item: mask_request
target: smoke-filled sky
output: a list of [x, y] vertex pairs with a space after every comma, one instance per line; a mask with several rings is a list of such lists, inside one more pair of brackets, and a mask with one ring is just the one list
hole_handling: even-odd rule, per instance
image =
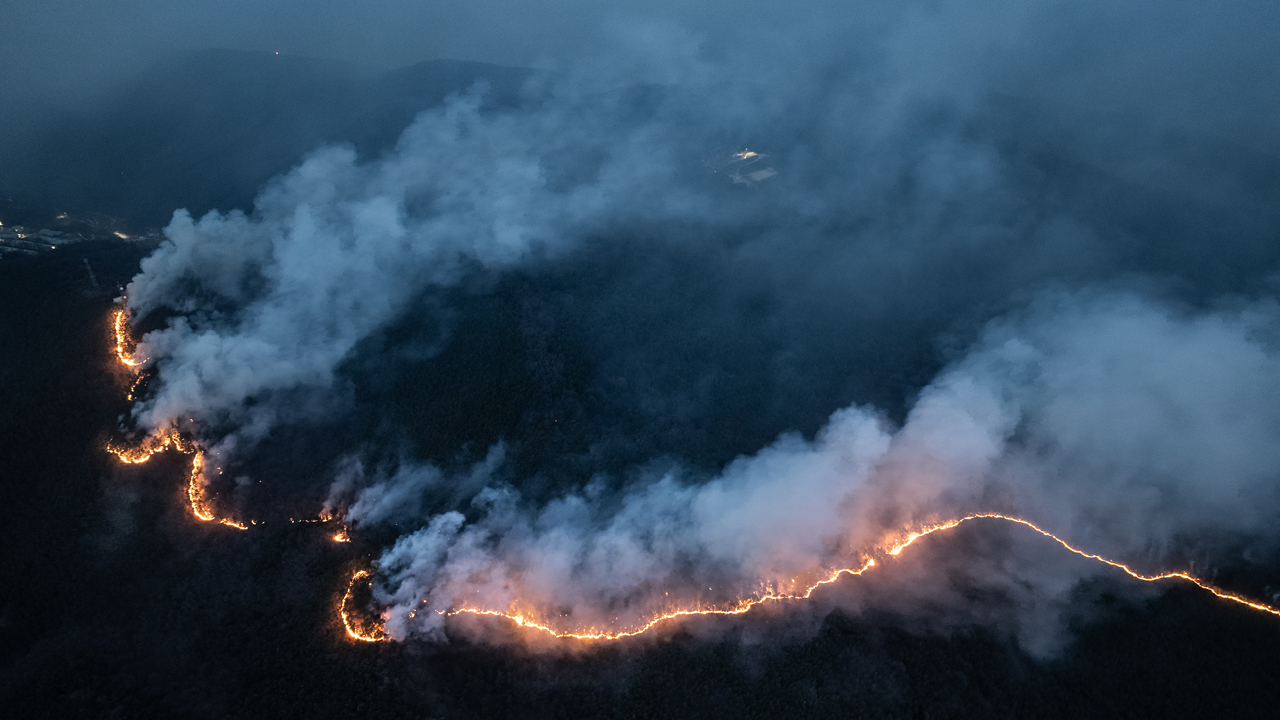
[[[850, 564], [894, 528], [977, 511], [1015, 512], [1094, 550], [1162, 569], [1195, 561], [1237, 569], [1278, 550], [1271, 529], [1280, 513], [1280, 361], [1276, 301], [1280, 177], [1278, 9], [1268, 3], [926, 3], [905, 5], [661, 6], [630, 15], [592, 4], [327, 9], [212, 3], [195, 12], [145, 7], [136, 26], [93, 9], [72, 33], [50, 25], [50, 9], [17, 20], [55, 39], [29, 58], [88, 33], [147, 35], [105, 74], [191, 42], [318, 56], [382, 67], [442, 56], [544, 66], [501, 103], [484, 82], [421, 112], [392, 146], [371, 153], [340, 142], [318, 148], [262, 188], [252, 206], [195, 216], [180, 209], [128, 290], [153, 376], [133, 414], [141, 428], [189, 428], [209, 450], [210, 488], [226, 513], [264, 513], [264, 497], [326, 505], [362, 528], [392, 528], [374, 592], [393, 637], [441, 637], [442, 612], [467, 605], [566, 618], [571, 628], [634, 623], [672, 604], [728, 600]], [[998, 618], [1033, 652], [1057, 648], [1089, 567], [1055, 566], [1016, 542], [980, 565], [927, 582], [888, 579], [847, 603], [928, 615], [990, 617], [967, 603], [966, 583], [1004, 596], [1010, 609]], [[50, 61], [50, 82], [64, 81], [74, 60]]]

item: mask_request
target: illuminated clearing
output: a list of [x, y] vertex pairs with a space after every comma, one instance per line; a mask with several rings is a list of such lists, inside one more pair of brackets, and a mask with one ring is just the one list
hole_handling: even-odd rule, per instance
[[[654, 616], [639, 626], [622, 630], [576, 629], [557, 628], [519, 612], [473, 607], [463, 607], [437, 612], [449, 616], [465, 614], [503, 618], [521, 627], [537, 630], [554, 637], [591, 641], [602, 640], [617, 640], [642, 634], [664, 622], [690, 616], [727, 615], [741, 615], [758, 605], [770, 602], [807, 599], [820, 587], [831, 583], [845, 575], [858, 576], [879, 565], [875, 558], [866, 558], [860, 567], [838, 569], [798, 593], [769, 593], [736, 601], [726, 606], [714, 607], [703, 606], [671, 610]], [[1077, 548], [1055, 535], [1024, 519], [996, 513], [979, 513], [909, 531], [880, 545], [875, 552], [888, 560], [896, 557], [918, 540], [931, 534], [952, 529], [968, 521], [982, 519], [1000, 520], [1024, 526], [1055, 542], [1072, 553], [1117, 568], [1133, 578], [1147, 582], [1175, 579], [1186, 581], [1222, 599], [1236, 603], [1257, 611], [1280, 617], [1280, 609], [1217, 588], [1185, 572], [1167, 572], [1151, 575], [1142, 574], [1124, 564]], [[349, 634], [365, 642], [387, 639], [385, 633], [380, 630], [359, 635], [353, 633], [347, 606], [351, 593], [350, 587], [339, 609]], [[352, 583], [370, 577], [369, 571], [359, 571], [352, 579]]]

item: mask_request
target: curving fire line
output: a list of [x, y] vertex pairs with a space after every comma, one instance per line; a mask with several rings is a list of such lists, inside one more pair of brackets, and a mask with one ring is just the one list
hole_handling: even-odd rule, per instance
[[948, 529], [968, 520], [984, 518], [1000, 519], [1025, 526], [1054, 541], [1069, 551], [1083, 557], [1097, 561], [1121, 570], [1133, 578], [1148, 582], [1153, 582], [1168, 579], [1180, 579], [1195, 585], [1219, 598], [1237, 603], [1258, 611], [1280, 617], [1280, 609], [1269, 605], [1248, 599], [1242, 596], [1219, 589], [1185, 572], [1173, 571], [1150, 575], [1145, 575], [1137, 572], [1122, 563], [1078, 549], [1055, 535], [1023, 519], [992, 513], [981, 513], [962, 518], [939, 526], [932, 530], [916, 534], [888, 551], [895, 556], [921, 536], [939, 530]]
[[[225, 526], [241, 530], [247, 530], [247, 524], [228, 518], [217, 518], [209, 507], [201, 474], [204, 462], [204, 452], [194, 442], [186, 440], [174, 429], [151, 434], [139, 444], [131, 448], [109, 444], [106, 449], [117, 456], [121, 462], [128, 464], [142, 464], [158, 453], [172, 448], [184, 454], [193, 455], [192, 466], [188, 479], [187, 496], [193, 515], [202, 521], [216, 521]], [[117, 309], [114, 316], [115, 352], [118, 361], [130, 368], [136, 368], [143, 363], [136, 361], [126, 349], [131, 342], [127, 328], [125, 309]], [[129, 392], [128, 399], [132, 400], [142, 376], [138, 375]]]
[[[770, 592], [736, 601], [726, 606], [700, 606], [664, 612], [631, 629], [610, 631], [593, 628], [582, 630], [558, 629], [518, 612], [474, 607], [461, 607], [438, 612], [446, 617], [465, 614], [503, 618], [521, 627], [537, 630], [557, 638], [589, 641], [622, 639], [642, 634], [665, 622], [685, 617], [715, 615], [740, 615], [763, 603], [809, 599], [818, 588], [834, 582], [843, 576], [860, 576], [880, 563], [873, 557], [867, 557], [860, 566], [835, 570], [798, 593]], [[886, 560], [897, 557], [917, 540], [937, 532], [949, 530], [971, 520], [996, 519], [1024, 526], [1055, 542], [1070, 552], [1120, 570], [1135, 579], [1146, 582], [1176, 579], [1191, 583], [1221, 599], [1240, 604], [1253, 610], [1280, 617], [1280, 609], [1216, 587], [1185, 572], [1174, 571], [1148, 575], [1137, 572], [1125, 564], [1077, 548], [1056, 535], [1027, 520], [997, 513], [977, 513], [907, 532], [875, 548], [873, 554], [884, 556]], [[217, 518], [208, 506], [204, 485], [200, 482], [204, 459], [204, 451], [172, 429], [149, 436], [136, 447], [127, 448], [110, 445], [106, 448], [126, 464], [144, 464], [155, 454], [171, 448], [193, 456], [187, 491], [188, 500], [193, 514], [202, 521], [212, 521], [241, 530], [248, 530], [246, 524], [227, 518]], [[338, 609], [348, 637], [361, 642], [378, 642], [390, 639], [381, 626], [367, 632], [353, 623], [348, 607], [357, 582], [365, 580], [372, 584], [371, 570], [360, 570], [352, 576]], [[131, 369], [142, 365], [126, 349], [130, 343], [124, 309], [118, 309], [114, 316], [115, 351], [118, 361]], [[331, 539], [340, 543], [350, 542], [349, 530], [343, 525]], [[140, 382], [137, 378], [130, 390], [129, 400]], [[316, 522], [327, 522], [333, 518], [323, 516]]]
[[115, 343], [115, 350], [118, 361], [128, 367], [134, 368], [139, 366], [143, 363], [132, 358], [133, 353], [126, 350], [129, 344], [126, 310], [117, 308], [114, 319]]
[[131, 448], [112, 445], [107, 446], [107, 451], [116, 455], [121, 462], [128, 464], [142, 464], [150, 460], [155, 454], [172, 448], [184, 454], [192, 455], [192, 466], [188, 477], [187, 492], [188, 503], [194, 516], [201, 521], [216, 521], [220, 524], [241, 530], [246, 530], [248, 526], [244, 523], [228, 518], [218, 518], [209, 507], [204, 485], [201, 481], [201, 473], [204, 462], [204, 452], [191, 441], [184, 440], [178, 432], [171, 430], [149, 436], [137, 446]]
[[[859, 576], [879, 564], [875, 558], [867, 558], [860, 567], [839, 569], [797, 593], [769, 593], [740, 600], [723, 607], [700, 607], [673, 610], [654, 616], [641, 625], [630, 629], [607, 631], [592, 628], [584, 630], [559, 629], [518, 612], [472, 607], [463, 607], [437, 612], [446, 616], [465, 614], [504, 618], [518, 626], [537, 630], [556, 638], [595, 641], [617, 640], [642, 634], [662, 623], [684, 617], [714, 615], [739, 615], [762, 603], [808, 599], [820, 587], [831, 583], [845, 575]], [[1257, 611], [1280, 617], [1280, 609], [1215, 587], [1185, 572], [1167, 572], [1151, 575], [1142, 574], [1122, 563], [1079, 549], [1057, 536], [1027, 520], [997, 513], [977, 513], [909, 532], [876, 548], [875, 552], [888, 560], [896, 557], [919, 539], [938, 532], [952, 529], [966, 522], [982, 519], [996, 519], [1024, 526], [1057, 543], [1070, 552], [1121, 570], [1131, 577], [1146, 582], [1174, 579], [1183, 580], [1209, 592], [1218, 598], [1236, 603]], [[338, 610], [352, 635], [347, 605], [351, 593], [350, 588]], [[374, 633], [365, 633], [356, 639], [368, 642], [389, 639], [380, 628]], [[352, 586], [359, 579], [370, 578], [370, 571], [360, 571], [352, 578]]]

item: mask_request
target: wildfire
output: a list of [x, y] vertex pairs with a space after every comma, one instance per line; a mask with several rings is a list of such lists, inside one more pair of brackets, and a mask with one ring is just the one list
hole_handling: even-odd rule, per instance
[[139, 385], [143, 382], [145, 376], [143, 373], [139, 373], [132, 384], [126, 398], [127, 400], [131, 401], [135, 399], [135, 394]]
[[115, 339], [115, 352], [119, 362], [131, 368], [139, 367], [142, 363], [133, 359], [132, 352], [125, 350], [130, 343], [126, 320], [126, 313], [124, 309], [116, 309], [114, 321]]
[[[109, 445], [106, 449], [127, 464], [143, 464], [157, 453], [173, 448], [184, 454], [193, 455], [192, 466], [188, 479], [187, 496], [193, 514], [202, 521], [218, 521], [221, 525], [247, 531], [247, 524], [228, 518], [217, 518], [209, 508], [202, 479], [202, 470], [204, 463], [204, 453], [197, 445], [184, 439], [177, 431], [172, 429], [150, 435], [135, 447], [131, 448]], [[126, 349], [131, 342], [127, 327], [125, 309], [117, 309], [114, 318], [115, 340], [115, 352], [118, 360], [127, 367], [135, 368], [141, 365]], [[142, 378], [140, 374], [130, 389], [128, 399], [132, 400], [136, 389]]]
[[187, 495], [193, 514], [202, 521], [210, 521], [214, 519], [213, 513], [209, 511], [204, 496], [203, 485], [200, 481], [200, 476], [203, 465], [203, 452], [197, 450], [194, 455], [188, 483]]
[[355, 640], [363, 642], [378, 642], [388, 638], [381, 628], [376, 628], [371, 632], [366, 632], [353, 624], [347, 607], [352, 597], [356, 583], [370, 577], [370, 572], [366, 570], [360, 570], [353, 575], [346, 591], [339, 606], [339, 613], [348, 636]]
[[[671, 610], [654, 616], [641, 625], [628, 629], [610, 631], [594, 628], [574, 630], [557, 628], [519, 612], [473, 607], [464, 607], [438, 612], [447, 616], [465, 614], [504, 618], [518, 626], [540, 631], [553, 637], [593, 641], [617, 640], [642, 634], [662, 623], [684, 617], [714, 615], [739, 615], [762, 603], [808, 599], [819, 588], [835, 581], [844, 575], [859, 576], [878, 565], [876, 558], [866, 558], [859, 567], [838, 569], [797, 593], [768, 592], [754, 597], [742, 599], [721, 607], [699, 607]], [[1280, 617], [1280, 609], [1218, 588], [1185, 572], [1167, 572], [1151, 575], [1142, 574], [1122, 563], [1079, 549], [1057, 536], [1027, 520], [996, 513], [977, 513], [910, 531], [885, 542], [875, 550], [887, 560], [894, 558], [918, 540], [931, 534], [952, 529], [969, 521], [983, 519], [996, 519], [1024, 526], [1053, 541], [1072, 553], [1117, 568], [1133, 578], [1147, 582], [1175, 579], [1186, 581], [1222, 599], [1237, 603], [1257, 611]], [[352, 630], [346, 607], [351, 594], [350, 588], [339, 609], [349, 634], [363, 641], [370, 642], [387, 638], [381, 630], [357, 636]], [[352, 583], [370, 576], [369, 571], [359, 571], [352, 579]]]
[[202, 478], [202, 471], [204, 464], [204, 452], [192, 442], [183, 439], [178, 432], [171, 430], [149, 436], [136, 447], [130, 448], [108, 445], [107, 450], [118, 457], [121, 462], [128, 464], [141, 464], [150, 460], [155, 454], [172, 448], [184, 454], [192, 455], [192, 466], [188, 477], [187, 496], [193, 515], [201, 521], [212, 521], [217, 520], [220, 524], [242, 530], [246, 530], [248, 526], [244, 523], [228, 518], [217, 518], [209, 507]]
[[[809, 599], [818, 588], [834, 582], [843, 576], [859, 576], [879, 565], [875, 557], [864, 557], [861, 566], [833, 570], [825, 577], [793, 593], [769, 591], [722, 606], [701, 606], [674, 609], [655, 615], [640, 625], [623, 630], [577, 629], [558, 629], [518, 611], [463, 607], [437, 612], [447, 616], [466, 614], [504, 618], [521, 627], [534, 629], [555, 637], [583, 640], [617, 640], [642, 634], [662, 623], [684, 617], [715, 615], [740, 615], [763, 603]], [[1137, 572], [1125, 564], [1077, 548], [1059, 537], [1027, 520], [997, 513], [977, 513], [901, 533], [882, 542], [872, 553], [888, 560], [897, 557], [917, 540], [935, 533], [952, 529], [971, 520], [994, 519], [1022, 525], [1055, 542], [1070, 552], [1120, 570], [1135, 579], [1146, 582], [1176, 579], [1191, 583], [1221, 599], [1240, 604], [1253, 610], [1280, 617], [1280, 609], [1218, 588], [1185, 572], [1174, 571], [1148, 575]], [[106, 448], [126, 464], [144, 464], [155, 454], [171, 448], [193, 456], [187, 491], [188, 500], [193, 514], [202, 521], [212, 521], [241, 530], [247, 530], [247, 524], [228, 518], [217, 518], [209, 508], [202, 479], [204, 453], [197, 445], [185, 440], [175, 429], [150, 435], [133, 449], [110, 445]], [[372, 582], [370, 570], [360, 570], [352, 576], [338, 609], [348, 637], [361, 642], [377, 642], [389, 639], [381, 626], [367, 632], [354, 624], [348, 608], [358, 581]], [[116, 357], [124, 365], [133, 369], [141, 365], [126, 349], [130, 343], [125, 310], [117, 309], [114, 319]], [[338, 543], [351, 542], [348, 530], [344, 525], [331, 538]], [[133, 399], [140, 377], [130, 389], [129, 399]], [[326, 522], [334, 518], [325, 513], [316, 522]], [[756, 154], [745, 150], [740, 156], [745, 159]]]
[[967, 520], [982, 518], [995, 518], [1022, 525], [1056, 542], [1069, 551], [1083, 557], [1097, 561], [1121, 570], [1133, 578], [1148, 582], [1170, 579], [1180, 579], [1193, 584], [1219, 598], [1237, 603], [1258, 611], [1280, 617], [1280, 609], [1266, 604], [1250, 600], [1242, 596], [1219, 589], [1185, 572], [1176, 571], [1160, 573], [1155, 575], [1145, 575], [1137, 572], [1126, 565], [1076, 548], [1060, 538], [1028, 521], [1018, 518], [992, 513], [985, 513], [968, 516], [946, 526], [953, 527]]
[[517, 613], [466, 607], [441, 612], [447, 616], [466, 614], [501, 617], [512, 621], [519, 626], [536, 629], [556, 637], [584, 640], [616, 640], [639, 635], [661, 623], [681, 617], [715, 615], [739, 615], [745, 613], [755, 606], [766, 602], [808, 599], [819, 587], [833, 582], [843, 575], [859, 576], [876, 565], [876, 560], [868, 558], [861, 567], [839, 569], [805, 589], [803, 593], [794, 594], [769, 592], [753, 598], [739, 600], [726, 607], [700, 607], [674, 610], [654, 616], [642, 625], [633, 629], [616, 631], [602, 631], [594, 628], [578, 631], [560, 631]]

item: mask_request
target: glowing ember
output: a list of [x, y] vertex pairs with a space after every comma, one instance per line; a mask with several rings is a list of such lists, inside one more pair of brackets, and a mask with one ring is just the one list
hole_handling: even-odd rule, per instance
[[131, 401], [135, 399], [135, 394], [139, 385], [141, 384], [145, 377], [141, 372], [135, 379], [131, 386], [126, 398], [126, 399]]
[[[585, 640], [616, 640], [639, 635], [666, 621], [692, 616], [721, 615], [741, 615], [757, 605], [769, 602], [807, 599], [820, 587], [833, 582], [843, 575], [861, 575], [877, 565], [875, 558], [867, 558], [860, 567], [837, 570], [798, 593], [768, 593], [755, 597], [743, 599], [722, 607], [699, 607], [672, 610], [655, 616], [635, 628], [611, 631], [592, 628], [575, 630], [554, 628], [550, 625], [528, 617], [524, 613], [464, 606], [439, 613], [448, 616], [464, 614], [505, 618], [518, 626], [534, 629], [555, 637]], [[979, 519], [996, 519], [1022, 525], [1057, 543], [1070, 552], [1121, 570], [1131, 577], [1146, 582], [1174, 579], [1186, 581], [1211, 593], [1216, 597], [1243, 605], [1257, 611], [1280, 617], [1280, 609], [1217, 588], [1185, 572], [1168, 572], [1151, 575], [1144, 575], [1121, 563], [1079, 549], [1027, 520], [995, 513], [979, 513], [910, 531], [882, 545], [877, 550], [891, 560], [917, 540], [937, 532], [952, 529], [968, 521]], [[350, 589], [339, 610], [350, 634], [360, 640], [368, 642], [387, 638], [381, 630], [357, 636], [352, 632], [346, 605], [351, 593]], [[369, 577], [369, 571], [359, 571], [352, 579], [352, 583]]]

